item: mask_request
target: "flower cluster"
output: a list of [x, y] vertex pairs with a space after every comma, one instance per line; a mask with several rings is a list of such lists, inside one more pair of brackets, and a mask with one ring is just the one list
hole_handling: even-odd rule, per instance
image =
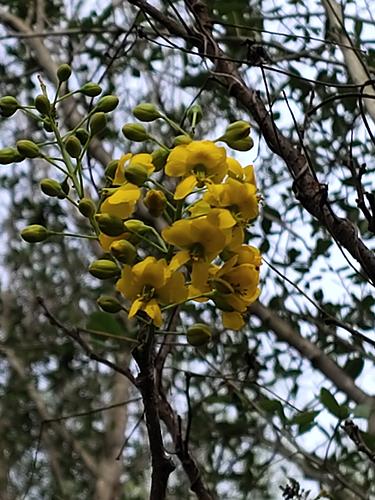
[[[202, 302], [210, 300], [221, 310], [224, 327], [239, 330], [244, 324], [243, 316], [249, 305], [256, 300], [259, 294], [259, 269], [261, 262], [260, 252], [254, 247], [246, 244], [248, 225], [258, 217], [258, 198], [253, 166], [243, 167], [234, 159], [227, 156], [226, 149], [209, 140], [193, 140], [186, 136], [183, 142], [166, 151], [163, 169], [158, 169], [159, 178], [165, 173], [164, 183], [160, 184], [150, 176], [157, 168], [154, 155], [147, 154], [125, 155], [118, 161], [110, 186], [104, 190], [104, 197], [97, 220], [102, 231], [99, 237], [103, 250], [118, 258], [122, 264], [121, 277], [115, 286], [130, 303], [129, 318], [135, 317], [141, 310], [159, 328], [163, 323], [162, 308], [183, 304], [188, 300]], [[162, 217], [170, 223], [159, 232], [155, 230], [156, 224], [148, 226], [133, 217], [142, 199], [151, 216]], [[101, 222], [103, 215], [111, 216], [109, 227], [105, 228]], [[130, 257], [128, 249], [130, 244], [134, 249]], [[125, 256], [121, 260], [121, 246], [125, 251]]]
[[[41, 83], [41, 94], [35, 98], [33, 105], [22, 106], [12, 95], [0, 98], [0, 114], [7, 119], [19, 110], [36, 119], [47, 134], [53, 134], [54, 138], [37, 143], [29, 139], [20, 139], [15, 146], [0, 150], [0, 163], [5, 164], [40, 158], [63, 173], [62, 179], [43, 178], [39, 183], [43, 194], [69, 202], [86, 218], [92, 230], [90, 234], [61, 233], [37, 224], [25, 227], [20, 235], [30, 243], [42, 242], [55, 235], [86, 238], [98, 241], [104, 254], [90, 265], [89, 272], [99, 279], [116, 279], [116, 289], [127, 301], [123, 304], [113, 297], [103, 295], [97, 302], [103, 310], [114, 313], [125, 310], [129, 316], [160, 328], [163, 324], [163, 310], [182, 306], [186, 301], [211, 302], [221, 311], [224, 327], [239, 330], [244, 324], [244, 316], [248, 307], [259, 295], [259, 270], [261, 259], [259, 251], [249, 244], [248, 228], [258, 215], [258, 196], [253, 167], [249, 165], [243, 168], [238, 161], [228, 155], [227, 149], [217, 143], [223, 143], [234, 150], [247, 151], [252, 147], [249, 124], [241, 120], [229, 124], [224, 134], [215, 140], [198, 140], [194, 138], [196, 126], [202, 118], [202, 111], [197, 104], [187, 110], [186, 116], [190, 124], [190, 132], [184, 129], [150, 103], [139, 104], [132, 112], [140, 122], [164, 120], [177, 135], [165, 145], [151, 135], [141, 123], [125, 124], [121, 132], [132, 142], [147, 142], [157, 144], [158, 148], [151, 152], [127, 153], [109, 163], [105, 171], [105, 186], [101, 189], [99, 202], [88, 197], [83, 173], [86, 154], [93, 138], [105, 130], [108, 115], [120, 102], [115, 95], [99, 97], [90, 111], [74, 129], [62, 132], [57, 119], [60, 102], [79, 93], [93, 100], [103, 91], [96, 83], [88, 82], [78, 89], [61, 95], [71, 72], [69, 65], [61, 65], [57, 72], [58, 86], [54, 99], [49, 98], [45, 84]], [[188, 339], [194, 346], [210, 337], [207, 329], [198, 324], [188, 332]]]

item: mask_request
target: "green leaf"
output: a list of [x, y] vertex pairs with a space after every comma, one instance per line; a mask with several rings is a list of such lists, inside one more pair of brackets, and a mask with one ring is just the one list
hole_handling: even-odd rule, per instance
[[86, 326], [87, 329], [99, 331], [119, 336], [124, 335], [124, 328], [115, 317], [111, 314], [104, 312], [96, 311], [91, 314], [88, 319]]
[[355, 379], [359, 376], [363, 369], [364, 365], [364, 360], [359, 357], [348, 359], [344, 367], [344, 371], [352, 378]]
[[324, 407], [332, 414], [338, 418], [342, 420], [348, 417], [349, 413], [349, 408], [345, 405], [340, 405], [335, 398], [331, 393], [331, 392], [324, 388], [322, 388], [320, 392], [320, 400]]
[[318, 411], [307, 411], [299, 413], [292, 418], [291, 423], [291, 424], [306, 425], [307, 425], [313, 422], [315, 418], [320, 412]]

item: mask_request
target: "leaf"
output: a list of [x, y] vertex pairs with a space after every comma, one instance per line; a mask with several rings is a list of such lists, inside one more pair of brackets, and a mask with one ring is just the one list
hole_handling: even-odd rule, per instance
[[345, 405], [340, 405], [335, 398], [331, 393], [331, 392], [324, 388], [322, 388], [320, 392], [320, 400], [324, 407], [332, 414], [341, 420], [347, 418], [349, 414], [349, 408]]
[[318, 411], [307, 411], [296, 414], [292, 419], [290, 424], [306, 425], [312, 423], [317, 415], [321, 412]]
[[103, 312], [97, 311], [92, 313], [89, 317], [86, 325], [87, 329], [99, 331], [116, 335], [120, 336], [124, 334], [124, 329], [116, 318], [111, 314]]
[[348, 359], [344, 367], [344, 371], [354, 380], [359, 376], [363, 369], [364, 365], [364, 360], [359, 357]]

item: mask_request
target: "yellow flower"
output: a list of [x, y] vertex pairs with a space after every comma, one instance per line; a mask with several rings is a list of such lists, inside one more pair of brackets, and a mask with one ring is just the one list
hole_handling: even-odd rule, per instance
[[104, 233], [99, 233], [99, 242], [101, 246], [105, 252], [109, 252], [110, 251], [110, 247], [113, 242], [120, 240], [125, 239], [128, 237], [129, 233], [125, 232], [124, 233], [118, 236], [113, 237], [105, 235]]
[[193, 191], [195, 187], [202, 187], [209, 183], [220, 183], [224, 178], [227, 172], [226, 153], [225, 148], [216, 146], [212, 141], [193, 141], [190, 143], [177, 146], [172, 150], [168, 157], [165, 167], [165, 173], [169, 176], [184, 178], [177, 186], [174, 197], [176, 200], [184, 198]]
[[172, 273], [164, 259], [158, 260], [154, 257], [150, 256], [131, 267], [128, 265], [123, 266], [122, 275], [116, 286], [126, 299], [132, 301], [129, 313], [129, 318], [134, 317], [138, 311], [144, 311], [152, 320], [154, 324], [159, 328], [162, 324], [162, 318], [160, 304], [165, 305], [183, 302], [187, 297], [187, 291], [183, 274], [179, 272]]
[[243, 183], [232, 178], [228, 178], [224, 184], [211, 184], [207, 186], [208, 192], [203, 196], [203, 200], [211, 205], [211, 207], [215, 207], [228, 208], [242, 223], [254, 219], [258, 216], [258, 199], [256, 193], [256, 188], [254, 184], [250, 183]]
[[232, 158], [227, 158], [228, 172], [228, 176], [237, 180], [243, 183], [250, 183], [256, 186], [256, 181], [255, 177], [254, 168], [251, 164], [243, 168], [238, 161]]
[[115, 174], [113, 181], [113, 185], [120, 185], [126, 183], [125, 174], [126, 169], [135, 165], [140, 165], [144, 167], [147, 171], [149, 175], [153, 172], [155, 168], [152, 162], [152, 154], [142, 153], [134, 155], [130, 153], [127, 153], [122, 156], [118, 162], [117, 168]]
[[105, 199], [101, 205], [100, 210], [101, 213], [107, 213], [118, 217], [122, 219], [126, 219], [130, 217], [135, 210], [135, 206], [141, 194], [139, 187], [129, 183], [123, 183], [120, 187], [115, 189], [113, 193]]

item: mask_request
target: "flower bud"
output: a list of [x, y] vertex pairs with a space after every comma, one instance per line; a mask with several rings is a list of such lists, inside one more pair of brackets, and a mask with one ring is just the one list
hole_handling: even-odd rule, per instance
[[165, 165], [168, 157], [170, 153], [170, 151], [163, 148], [160, 148], [155, 150], [152, 154], [152, 163], [155, 167], [155, 171], [160, 171]]
[[150, 103], [142, 103], [138, 105], [133, 109], [133, 115], [139, 120], [143, 122], [151, 122], [161, 117], [161, 115], [154, 104]]
[[42, 225], [41, 225], [36, 224], [25, 227], [21, 232], [21, 236], [26, 242], [31, 243], [36, 243], [44, 241], [51, 235], [50, 231]]
[[39, 94], [41, 95], [37, 95], [34, 101], [35, 108], [38, 110], [41, 115], [48, 115], [50, 112], [51, 108], [51, 104], [48, 98], [43, 94]]
[[253, 139], [249, 136], [235, 141], [225, 140], [227, 141], [225, 141], [228, 146], [233, 149], [239, 151], [248, 151], [252, 148], [254, 144]]
[[63, 182], [60, 183], [61, 188], [64, 195], [68, 195], [70, 190], [69, 182], [68, 181], [68, 177], [66, 177]]
[[71, 157], [74, 158], [78, 158], [81, 152], [81, 144], [79, 140], [76, 136], [72, 135], [65, 140], [65, 146], [66, 150]]
[[89, 137], [89, 134], [87, 130], [83, 128], [80, 128], [76, 130], [75, 135], [78, 139], [79, 140], [81, 145], [85, 145]]
[[228, 126], [223, 137], [224, 142], [229, 141], [233, 142], [248, 137], [250, 133], [250, 128], [251, 128], [249, 123], [243, 120], [238, 120], [228, 125]]
[[163, 213], [166, 206], [167, 201], [164, 193], [160, 190], [150, 189], [147, 193], [143, 201], [149, 212], [151, 216], [155, 217], [159, 217]]
[[12, 96], [3, 96], [5, 97], [0, 98], [0, 109], [1, 115], [5, 117], [9, 117], [13, 115], [17, 110], [20, 106], [16, 98]]
[[40, 185], [42, 192], [48, 196], [53, 197], [57, 197], [63, 195], [65, 198], [65, 194], [62, 189], [61, 184], [57, 181], [53, 179], [47, 178], [45, 178], [40, 181]]
[[90, 129], [91, 135], [94, 135], [100, 132], [106, 127], [107, 121], [106, 117], [104, 112], [99, 112], [93, 114], [90, 121]]
[[187, 339], [188, 343], [194, 346], [201, 346], [207, 344], [211, 338], [212, 334], [210, 327], [208, 325], [201, 323], [196, 323], [188, 328], [187, 333]]
[[96, 211], [96, 207], [94, 201], [89, 198], [84, 197], [80, 200], [78, 204], [78, 208], [81, 214], [86, 217], [88, 218], [92, 217], [95, 213]]
[[46, 132], [53, 132], [52, 123], [50, 119], [45, 118], [43, 121], [43, 127]]
[[132, 123], [130, 124], [125, 124], [122, 129], [124, 136], [128, 139], [132, 141], [138, 142], [142, 142], [148, 140], [149, 136], [144, 126], [140, 124]]
[[121, 309], [122, 311], [122, 306], [118, 300], [111, 296], [106, 295], [102, 295], [97, 299], [97, 303], [102, 310], [109, 313], [118, 313]]
[[41, 155], [40, 150], [37, 144], [30, 140], [24, 139], [25, 140], [20, 140], [16, 142], [16, 146], [19, 153], [25, 157], [28, 158], [35, 158], [40, 156]]
[[82, 86], [79, 90], [79, 92], [89, 97], [95, 97], [99, 95], [102, 91], [102, 89], [97, 83], [93, 82], [88, 82]]
[[105, 177], [111, 180], [113, 180], [115, 176], [118, 165], [118, 160], [114, 160], [116, 159], [112, 160], [107, 164], [105, 171]]
[[220, 292], [213, 297], [213, 300], [217, 308], [221, 310], [221, 311], [228, 312], [233, 312], [234, 310], [234, 308], [229, 304], [225, 298], [225, 295], [222, 295]]
[[14, 162], [20, 162], [24, 160], [26, 155], [22, 155], [17, 149], [11, 147], [7, 147], [7, 148], [0, 149], [0, 164], [10, 164]]
[[110, 214], [102, 213], [95, 216], [97, 222], [100, 229], [105, 235], [114, 237], [120, 235], [124, 233], [124, 223], [120, 218]]
[[113, 111], [118, 105], [119, 104], [119, 100], [117, 96], [111, 95], [106, 95], [108, 96], [103, 96], [98, 102], [95, 107], [95, 111], [98, 112], [102, 112], [107, 113]]
[[199, 104], [195, 104], [188, 109], [186, 115], [191, 124], [195, 127], [202, 119], [203, 117], [202, 109], [200, 105]]
[[127, 181], [137, 186], [142, 186], [147, 179], [148, 177], [148, 171], [146, 167], [144, 165], [140, 164], [134, 164], [126, 168], [124, 172], [124, 176]]
[[173, 140], [173, 145], [176, 146], [181, 145], [190, 144], [192, 141], [191, 137], [187, 135], [177, 135]]
[[125, 222], [124, 223], [125, 228], [129, 231], [134, 233], [138, 233], [142, 234], [148, 230], [148, 228], [142, 221], [135, 219], [130, 219]]
[[89, 267], [89, 272], [95, 277], [99, 279], [108, 279], [116, 277], [121, 273], [116, 263], [111, 260], [103, 259], [98, 259], [91, 263]]
[[63, 82], [68, 80], [70, 78], [72, 71], [71, 67], [67, 64], [61, 64], [57, 70], [57, 75], [59, 82]]
[[119, 240], [112, 243], [110, 247], [110, 250], [113, 256], [119, 261], [124, 264], [132, 265], [137, 257], [137, 252], [135, 246], [127, 240], [123, 239], [124, 240]]

